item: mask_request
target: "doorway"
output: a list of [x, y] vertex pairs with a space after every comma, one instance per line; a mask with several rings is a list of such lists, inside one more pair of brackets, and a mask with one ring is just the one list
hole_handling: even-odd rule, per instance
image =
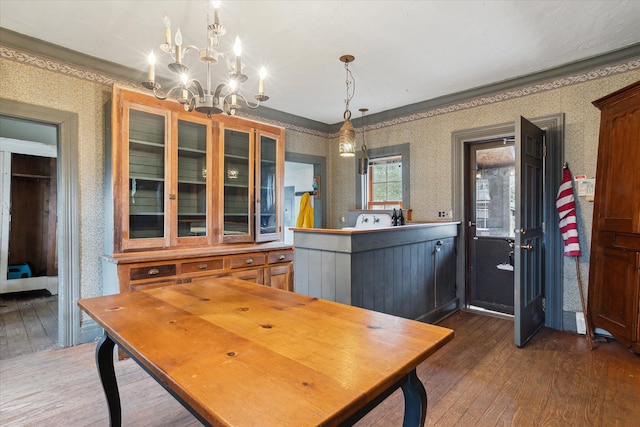
[[[562, 178], [562, 165], [564, 161], [564, 114], [560, 113], [531, 119], [531, 122], [543, 131], [546, 144], [546, 151], [542, 172], [543, 188], [541, 211], [536, 217], [542, 219], [542, 228], [546, 230], [541, 237], [542, 243], [530, 244], [537, 249], [543, 248], [540, 261], [544, 288], [545, 300], [544, 325], [551, 328], [563, 330], [563, 268], [562, 241], [557, 222], [557, 212], [555, 206], [555, 197]], [[506, 136], [515, 135], [521, 126], [518, 121], [452, 132], [453, 174], [453, 216], [461, 222], [458, 244], [458, 248], [466, 248], [466, 242], [470, 238], [469, 224], [471, 220], [465, 197], [466, 173], [469, 166], [465, 149], [470, 142], [491, 141], [500, 141]], [[469, 256], [468, 251], [459, 251], [458, 258], [456, 280], [459, 284], [457, 294], [463, 307], [470, 307], [470, 299], [467, 291], [469, 286], [466, 268]], [[521, 235], [516, 236], [524, 246], [529, 245], [528, 239], [536, 236], [533, 232], [525, 236]], [[529, 258], [519, 260], [529, 266]], [[516, 257], [523, 256], [522, 251], [516, 251]], [[516, 229], [521, 228], [516, 220]]]
[[8, 118], [32, 121], [56, 126], [57, 130], [57, 210], [59, 219], [57, 224], [58, 284], [58, 346], [65, 347], [76, 345], [94, 337], [93, 331], [89, 331], [91, 336], [81, 337], [81, 314], [76, 302], [80, 297], [80, 274], [79, 259], [80, 247], [79, 243], [78, 182], [78, 114], [10, 100], [2, 99], [0, 103], [0, 116]]
[[516, 178], [515, 173], [516, 159], [514, 135], [507, 135], [500, 139], [465, 143], [468, 162], [467, 176], [465, 193], [469, 228], [469, 238], [467, 242], [468, 264], [467, 262], [468, 304], [471, 307], [510, 315], [514, 315], [514, 246]]
[[295, 226], [300, 207], [300, 201], [303, 193], [308, 192], [312, 195], [311, 200], [314, 211], [314, 228], [323, 228], [326, 223], [326, 214], [325, 210], [326, 200], [326, 161], [325, 157], [286, 152], [285, 157], [285, 224], [284, 237], [285, 243], [293, 244], [293, 232], [289, 229]]
[[38, 155], [21, 154], [27, 148], [40, 145], [30, 141], [22, 141], [19, 147], [13, 147], [21, 151], [12, 151], [13, 144], [7, 143], [7, 138], [0, 138], [0, 202], [2, 206], [0, 213], [0, 245], [2, 249], [0, 263], [0, 294], [38, 290], [45, 290], [54, 295], [58, 294], [57, 253], [57, 190], [56, 145], [52, 150], [45, 146], [40, 150], [33, 148]]

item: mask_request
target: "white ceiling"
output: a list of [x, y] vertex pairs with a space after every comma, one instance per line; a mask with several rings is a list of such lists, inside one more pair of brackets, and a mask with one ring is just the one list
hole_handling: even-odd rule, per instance
[[[640, 0], [572, 1], [306, 1], [222, 1], [220, 16], [228, 34], [221, 41], [221, 51], [232, 53], [232, 45], [236, 35], [242, 38], [244, 70], [251, 76], [243, 91], [252, 98], [257, 89], [257, 69], [264, 64], [269, 72], [265, 88], [270, 100], [265, 105], [273, 109], [329, 124], [342, 121], [346, 91], [344, 64], [338, 60], [342, 54], [352, 54], [356, 58], [350, 67], [356, 82], [356, 92], [349, 106], [355, 118], [360, 116], [358, 109], [366, 106], [371, 114], [549, 69], [612, 51], [640, 42]], [[162, 77], [171, 77], [164, 67], [167, 62], [158, 47], [163, 41], [163, 18], [166, 12], [171, 19], [173, 32], [181, 28], [185, 44], [203, 47], [206, 41], [206, 4], [205, 0], [165, 1], [56, 1], [0, 0], [0, 26], [86, 54], [140, 70], [147, 70], [146, 57], [152, 48], [159, 57], [156, 73]], [[195, 72], [203, 67], [194, 56], [185, 60]]]

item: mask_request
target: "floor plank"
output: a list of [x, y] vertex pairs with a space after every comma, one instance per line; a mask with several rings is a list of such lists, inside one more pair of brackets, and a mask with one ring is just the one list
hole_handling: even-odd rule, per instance
[[[468, 313], [456, 313], [441, 324], [456, 330], [455, 338], [417, 368], [428, 394], [427, 426], [602, 426], [635, 427], [640, 417], [640, 358], [617, 343], [602, 344], [590, 351], [584, 337], [544, 328], [521, 350], [513, 344], [513, 325], [511, 321]], [[0, 364], [0, 418], [2, 426], [108, 426], [107, 409], [94, 361], [95, 344], [91, 343], [70, 348], [47, 350], [3, 360]], [[199, 422], [132, 360], [116, 362], [116, 372], [121, 392], [124, 426], [200, 426]], [[401, 426], [404, 407], [402, 393], [397, 391], [358, 423], [357, 427]]]
[[0, 361], [10, 358], [56, 347], [58, 326], [57, 296], [51, 295], [46, 291], [28, 291], [0, 295]]

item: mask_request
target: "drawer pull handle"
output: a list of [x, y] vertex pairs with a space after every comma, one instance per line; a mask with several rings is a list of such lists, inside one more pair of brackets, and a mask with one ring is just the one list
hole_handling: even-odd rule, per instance
[[254, 262], [252, 258], [248, 258], [247, 260], [246, 258], [246, 264], [252, 264]]
[[206, 263], [203, 263], [199, 264], [198, 268], [202, 270], [206, 269], [208, 266], [208, 264]]
[[150, 270], [149, 268], [148, 274], [149, 276], [158, 275], [160, 272], [161, 271], [157, 268], [151, 268]]
[[279, 256], [279, 260], [285, 260], [286, 256], [285, 258], [285, 255], [282, 254]]

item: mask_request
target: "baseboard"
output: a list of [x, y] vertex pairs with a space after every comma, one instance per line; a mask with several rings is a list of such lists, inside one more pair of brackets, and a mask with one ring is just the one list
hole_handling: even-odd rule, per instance
[[84, 343], [90, 342], [94, 342], [102, 336], [104, 330], [92, 319], [88, 319], [90, 320], [83, 321], [80, 328], [79, 344]]

